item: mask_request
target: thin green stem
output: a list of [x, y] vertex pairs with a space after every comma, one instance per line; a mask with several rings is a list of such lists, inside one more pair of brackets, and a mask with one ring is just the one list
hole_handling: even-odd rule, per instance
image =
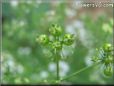
[[59, 62], [58, 57], [58, 53], [55, 48], [56, 61], [56, 66], [57, 78], [57, 82], [60, 78], [59, 77]]
[[62, 81], [63, 81], [67, 79], [71, 78], [84, 71], [98, 64], [97, 62], [96, 64], [95, 64], [91, 66], [85, 67], [76, 72], [75, 72], [68, 76], [62, 79], [59, 80]]
[[58, 59], [56, 64], [57, 70], [57, 80], [59, 80], [59, 61]]
[[[57, 80], [58, 82], [60, 78], [59, 75], [59, 62], [58, 55], [59, 57], [58, 52], [55, 48], [56, 61], [56, 66], [57, 76]], [[55, 40], [58, 41], [59, 39], [59, 37], [57, 36], [55, 36]]]

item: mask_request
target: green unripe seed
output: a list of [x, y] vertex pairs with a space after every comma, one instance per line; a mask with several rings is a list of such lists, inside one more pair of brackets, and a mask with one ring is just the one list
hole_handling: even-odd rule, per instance
[[108, 76], [112, 76], [113, 72], [113, 68], [110, 66], [106, 66], [104, 70], [104, 75]]
[[64, 44], [70, 46], [68, 45], [72, 45], [74, 41], [74, 35], [72, 34], [65, 34], [63, 40]]
[[107, 56], [109, 57], [106, 57], [104, 62], [106, 66], [107, 65], [111, 63], [113, 63], [113, 57], [111, 56]]
[[49, 43], [49, 38], [45, 35], [41, 35], [35, 40], [37, 41], [41, 44], [45, 45]]
[[61, 42], [57, 41], [55, 41], [54, 43], [53, 41], [52, 47], [53, 49], [60, 50], [62, 49], [62, 45]]
[[112, 45], [108, 43], [107, 45], [106, 43], [103, 47], [103, 50], [106, 52], [111, 52], [112, 48]]
[[49, 28], [49, 31], [52, 35], [57, 36], [61, 35], [62, 33], [62, 28], [56, 24], [54, 24], [50, 27], [52, 28]]

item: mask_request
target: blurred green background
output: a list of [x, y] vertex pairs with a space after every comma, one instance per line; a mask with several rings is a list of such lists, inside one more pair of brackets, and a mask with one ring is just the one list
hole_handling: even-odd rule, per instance
[[[61, 77], [64, 77], [84, 67], [92, 65], [91, 59], [95, 54], [95, 49], [100, 47], [105, 43], [112, 43], [113, 31], [113, 8], [109, 7], [105, 8], [101, 7], [102, 8], [85, 8], [76, 6], [77, 1], [72, 1], [66, 2], [62, 0], [61, 1], [39, 0], [28, 0], [24, 1], [18, 0], [14, 0], [10, 1], [11, 0], [2, 2], [2, 72], [2, 83], [6, 83], [11, 84], [11, 83], [20, 84], [18, 83], [24, 84], [22, 83], [40, 84], [44, 83], [44, 81], [48, 80], [52, 80], [56, 79], [56, 69], [55, 64], [52, 60], [53, 55], [51, 55], [51, 53], [47, 48], [43, 47], [36, 42], [36, 36], [40, 34], [45, 34], [49, 35], [48, 29], [51, 24], [54, 23], [60, 24], [66, 33], [72, 33], [76, 35], [77, 39], [75, 43], [70, 47], [64, 47], [63, 52], [63, 53], [65, 57], [61, 60], [60, 65], [60, 73]], [[102, 67], [100, 70], [99, 66], [97, 66], [83, 72], [72, 78], [68, 80], [64, 81], [64, 83], [81, 84], [108, 84], [113, 83], [113, 82], [112, 78], [106, 77], [104, 76], [102, 72]]]

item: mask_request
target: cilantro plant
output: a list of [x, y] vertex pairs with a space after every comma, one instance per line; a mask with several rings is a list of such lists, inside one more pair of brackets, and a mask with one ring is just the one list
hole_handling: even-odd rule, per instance
[[50, 39], [49, 36], [45, 35], [45, 34], [38, 36], [36, 40], [41, 44], [45, 46], [48, 46], [52, 49], [53, 53], [53, 55], [54, 53], [56, 57], [54, 57], [54, 59], [56, 63], [57, 78], [56, 82], [58, 82], [60, 80], [59, 71], [59, 61], [60, 61], [62, 56], [61, 56], [60, 52], [62, 51], [63, 46], [68, 46], [72, 45], [75, 39], [74, 35], [72, 34], [67, 34], [69, 33], [65, 34], [63, 35], [65, 36], [61, 36], [63, 31], [62, 32], [62, 28], [56, 24], [53, 24], [49, 29], [49, 31], [51, 35], [53, 38], [54, 39]]
[[[2, 26], [3, 28], [1, 32], [2, 39], [1, 64], [2, 65], [1, 70], [1, 83], [4, 84], [36, 84], [34, 83], [41, 84], [55, 83], [70, 84], [109, 84], [113, 83], [112, 73], [113, 65], [112, 56], [113, 58], [113, 47], [112, 43], [113, 35], [113, 13], [112, 8], [105, 8], [101, 9], [97, 8], [89, 8], [77, 7], [75, 3], [80, 0], [74, 0], [66, 2], [66, 0], [10, 0], [2, 0], [2, 21], [3, 19]], [[111, 51], [107, 52], [104, 47], [111, 45]], [[53, 22], [55, 22], [58, 24], [49, 25]], [[36, 34], [39, 34], [37, 38], [36, 38]], [[61, 25], [66, 28], [58, 26]], [[50, 26], [49, 30], [46, 28]], [[65, 31], [68, 32], [65, 35]], [[70, 35], [69, 33], [74, 33]], [[35, 43], [35, 38], [37, 41]], [[98, 49], [95, 51], [96, 47]]]
[[[63, 35], [61, 34], [63, 34], [63, 30], [62, 29], [59, 25], [55, 24], [51, 24], [53, 25], [49, 28], [49, 32], [51, 36], [51, 37], [44, 34], [40, 35], [36, 38], [36, 41], [40, 44], [44, 46], [49, 46], [47, 47], [51, 48], [52, 51], [55, 57], [53, 57], [56, 64], [56, 80], [52, 81], [53, 83], [60, 83], [65, 80], [70, 79], [68, 78], [74, 77], [81, 72], [87, 69], [99, 64], [103, 66], [103, 71], [104, 75], [108, 76], [112, 76], [113, 72], [113, 55], [112, 50], [113, 52], [113, 47], [112, 45], [108, 43], [104, 45], [99, 49], [97, 49], [97, 56], [94, 56], [92, 59], [92, 60], [94, 64], [91, 66], [86, 67], [79, 70], [75, 72], [70, 75], [63, 78], [60, 77], [59, 73], [60, 69], [59, 62], [60, 61], [62, 56], [61, 53], [64, 45], [65, 46], [70, 46], [74, 43], [75, 39], [75, 38], [74, 34], [71, 34], [67, 33]], [[48, 83], [51, 82], [51, 81], [48, 81]]]

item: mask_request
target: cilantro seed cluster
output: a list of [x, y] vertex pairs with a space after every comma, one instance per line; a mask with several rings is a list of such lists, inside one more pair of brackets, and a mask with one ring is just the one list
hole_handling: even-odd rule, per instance
[[50, 28], [49, 27], [49, 32], [52, 37], [55, 38], [53, 40], [49, 38], [50, 37], [44, 34], [37, 37], [36, 40], [37, 42], [43, 45], [50, 45], [51, 47], [51, 49], [58, 51], [62, 50], [63, 46], [64, 45], [69, 46], [73, 44], [74, 40], [74, 35], [73, 34], [69, 34], [67, 33], [63, 35], [65, 36], [62, 35], [63, 31], [63, 29], [59, 26], [56, 24], [52, 24]]
[[104, 75], [108, 76], [112, 76], [113, 72], [113, 55], [112, 54], [113, 48], [111, 44], [108, 43], [104, 45], [103, 44], [102, 48], [98, 49], [98, 55], [93, 57], [92, 60], [94, 62], [100, 62], [103, 66], [104, 67], [103, 70]]

